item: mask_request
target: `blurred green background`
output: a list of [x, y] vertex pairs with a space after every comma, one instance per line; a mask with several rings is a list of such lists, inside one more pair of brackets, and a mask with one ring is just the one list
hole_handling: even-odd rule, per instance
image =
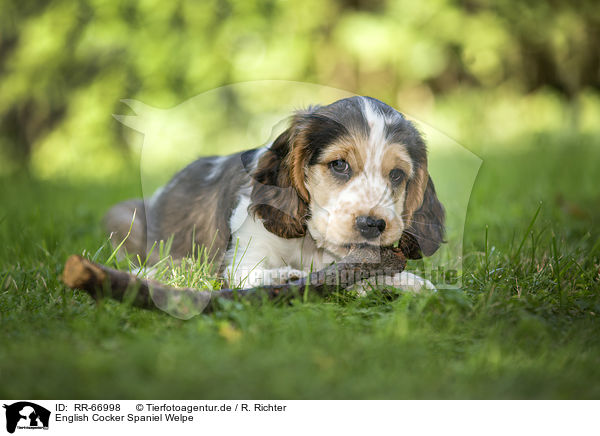
[[376, 97], [449, 135], [481, 156], [498, 147], [522, 147], [524, 135], [547, 133], [597, 135], [600, 117], [600, 9], [595, 1], [533, 1], [439, 0], [420, 2], [406, 0], [286, 1], [155, 1], [58, 0], [45, 2], [1, 0], [0, 5], [0, 175], [26, 170], [41, 178], [107, 178], [136, 163], [137, 156], [126, 131], [110, 114], [127, 111], [120, 98], [133, 98], [155, 107], [169, 108], [210, 89], [242, 81], [273, 79], [309, 82]]
[[[181, 1], [0, 0], [0, 398], [165, 398], [600, 398], [600, 192], [597, 166], [600, 160], [600, 8], [595, 1], [359, 1]], [[206, 135], [206, 153], [220, 153], [261, 145], [297, 98], [308, 100], [326, 88], [331, 95], [349, 93], [371, 95], [414, 117], [428, 135], [429, 144], [458, 143], [484, 159], [471, 193], [459, 198], [468, 204], [464, 228], [452, 228], [447, 237], [464, 248], [462, 290], [420, 295], [402, 294], [392, 300], [375, 292], [363, 299], [345, 295], [286, 306], [233, 303], [214, 313], [186, 321], [108, 301], [95, 305], [87, 295], [66, 288], [59, 279], [67, 256], [76, 252], [106, 264], [113, 256], [99, 221], [111, 204], [150, 192], [178, 166], [196, 158], [195, 140]], [[472, 173], [453, 169], [456, 153], [436, 154], [433, 145], [430, 168], [447, 209]], [[139, 123], [162, 133], [146, 137], [134, 130]], [[144, 163], [153, 154], [164, 170]], [[138, 115], [120, 123], [112, 115]]]

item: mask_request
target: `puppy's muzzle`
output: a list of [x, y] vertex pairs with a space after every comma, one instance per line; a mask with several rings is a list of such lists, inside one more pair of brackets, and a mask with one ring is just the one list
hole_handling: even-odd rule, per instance
[[356, 226], [359, 231], [361, 235], [367, 239], [373, 239], [381, 235], [386, 228], [386, 224], [385, 220], [381, 219], [371, 216], [360, 216], [356, 218]]

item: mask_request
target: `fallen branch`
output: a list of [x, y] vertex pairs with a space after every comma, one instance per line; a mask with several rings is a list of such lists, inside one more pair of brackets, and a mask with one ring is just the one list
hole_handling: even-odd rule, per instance
[[204, 311], [212, 311], [221, 299], [231, 300], [240, 299], [263, 300], [288, 299], [303, 293], [325, 296], [337, 290], [346, 288], [359, 281], [378, 275], [391, 275], [403, 271], [406, 260], [401, 250], [394, 248], [377, 248], [366, 246], [358, 246], [350, 249], [349, 254], [339, 262], [319, 271], [313, 273], [304, 278], [279, 285], [271, 285], [245, 289], [223, 289], [215, 291], [171, 287], [150, 279], [143, 279], [124, 271], [120, 271], [95, 263], [76, 255], [70, 256], [66, 262], [62, 277], [63, 281], [68, 287], [85, 291], [97, 300], [108, 297], [120, 301], [126, 301], [137, 307], [149, 309], [157, 307], [180, 318], [188, 318]]

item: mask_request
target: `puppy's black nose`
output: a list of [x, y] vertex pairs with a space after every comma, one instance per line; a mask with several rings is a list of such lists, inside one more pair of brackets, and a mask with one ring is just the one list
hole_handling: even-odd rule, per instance
[[360, 216], [356, 218], [356, 225], [362, 236], [368, 239], [372, 239], [380, 235], [384, 231], [386, 226], [386, 222], [382, 219], [377, 219], [376, 217], [368, 216]]

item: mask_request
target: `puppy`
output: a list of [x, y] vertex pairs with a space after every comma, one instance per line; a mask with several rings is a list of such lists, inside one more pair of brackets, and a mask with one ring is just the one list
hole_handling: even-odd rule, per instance
[[[177, 173], [171, 181], [147, 200], [131, 200], [115, 205], [106, 215], [105, 224], [117, 244], [129, 233], [134, 210], [137, 214], [124, 246], [128, 252], [144, 256], [155, 242], [172, 238], [171, 256], [181, 258], [192, 254], [193, 247], [211, 247], [220, 264], [219, 272], [231, 285], [248, 286], [282, 283], [320, 269], [344, 256], [351, 244], [370, 244], [382, 247], [394, 245], [401, 240], [407, 258], [416, 259], [433, 254], [443, 241], [445, 215], [428, 172], [426, 147], [423, 139], [412, 123], [391, 107], [371, 97], [353, 97], [294, 113], [288, 128], [267, 146], [222, 157], [207, 157], [199, 159]], [[412, 288], [433, 287], [428, 281], [405, 272], [385, 280], [387, 284]]]

